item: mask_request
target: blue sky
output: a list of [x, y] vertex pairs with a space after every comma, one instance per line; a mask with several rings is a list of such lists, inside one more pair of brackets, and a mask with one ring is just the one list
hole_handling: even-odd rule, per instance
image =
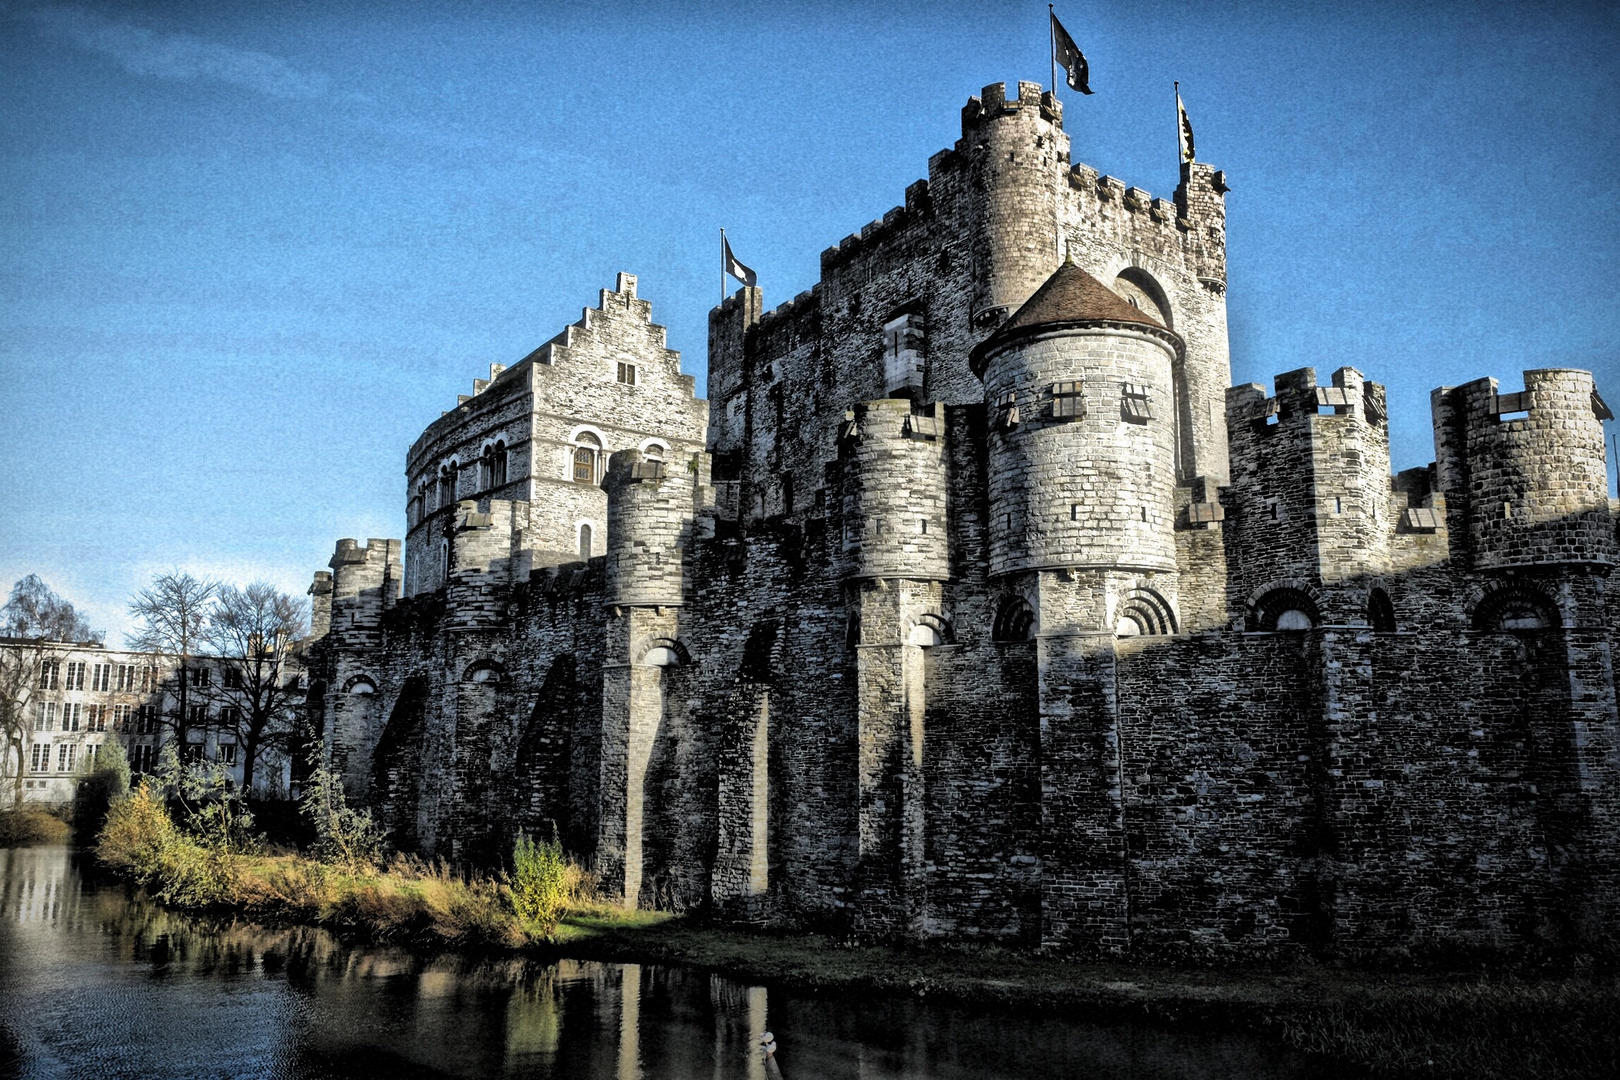
[[[402, 535], [405, 448], [492, 363], [512, 363], [575, 317], [620, 270], [632, 271], [702, 387], [707, 310], [718, 297], [716, 230], [724, 225], [774, 305], [815, 283], [821, 250], [888, 210], [958, 133], [959, 107], [986, 82], [1049, 78], [1044, 4], [295, 3], [0, 3], [0, 447], [11, 464], [0, 480], [0, 585], [37, 571], [120, 640], [128, 595], [172, 566], [243, 582], [262, 577], [300, 593], [340, 536]], [[1620, 15], [1613, 5], [1506, 3], [1061, 3], [1058, 14], [1090, 58], [1094, 97], [1065, 99], [1075, 158], [1167, 198], [1177, 175], [1172, 80], [1180, 79], [1202, 157], [1229, 173], [1229, 316], [1234, 380], [1265, 382], [1284, 369], [1352, 365], [1389, 386], [1396, 468], [1432, 460], [1427, 391], [1492, 373], [1514, 390], [1525, 367], [1585, 366], [1620, 405], [1617, 308]]]

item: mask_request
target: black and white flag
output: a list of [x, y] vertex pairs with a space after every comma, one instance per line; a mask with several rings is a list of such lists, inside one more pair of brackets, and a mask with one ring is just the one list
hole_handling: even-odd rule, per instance
[[1056, 16], [1051, 12], [1052, 45], [1056, 64], [1064, 68], [1068, 87], [1087, 95], [1094, 93], [1088, 86], [1089, 68], [1085, 57]]
[[729, 247], [729, 243], [722, 232], [723, 254], [723, 271], [736, 279], [746, 286], [751, 287], [757, 285], [757, 275], [755, 271], [742, 263], [734, 255]]
[[1182, 164], [1192, 163], [1195, 159], [1195, 148], [1193, 131], [1185, 109], [1179, 94], [1179, 84], [1177, 84], [1176, 95], [1180, 152]]

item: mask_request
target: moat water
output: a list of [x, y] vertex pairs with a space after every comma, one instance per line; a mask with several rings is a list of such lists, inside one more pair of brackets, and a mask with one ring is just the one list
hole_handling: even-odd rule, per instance
[[692, 969], [585, 962], [424, 957], [402, 949], [346, 943], [323, 930], [186, 916], [165, 910], [116, 882], [81, 873], [80, 856], [66, 848], [0, 849], [0, 1075], [29, 1078], [262, 1077], [284, 1080], [349, 1077], [685, 1078], [766, 1080], [756, 1037], [773, 1030], [783, 1080], [970, 1078], [1272, 1078], [1322, 1076], [1322, 1065], [1242, 1034], [1191, 1032], [974, 1010], [919, 1001], [804, 994], [756, 986]]

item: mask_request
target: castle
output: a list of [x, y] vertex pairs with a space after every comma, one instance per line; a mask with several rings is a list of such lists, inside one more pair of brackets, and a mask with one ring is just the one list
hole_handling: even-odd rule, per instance
[[519, 830], [559, 837], [624, 905], [709, 911], [719, 918], [917, 938], [971, 936], [1063, 950], [1492, 948], [1592, 942], [1614, 925], [1620, 850], [1620, 735], [1612, 654], [1620, 613], [1605, 587], [1618, 550], [1606, 479], [1602, 401], [1586, 371], [1529, 370], [1520, 390], [1486, 379], [1433, 392], [1436, 463], [1391, 477], [1384, 389], [1355, 370], [1287, 372], [1266, 388], [1228, 385], [1223, 173], [1193, 161], [1169, 201], [1070, 161], [1060, 103], [1034, 83], [988, 86], [962, 110], [962, 134], [890, 212], [824, 252], [817, 286], [767, 313], [759, 288], [743, 287], [709, 314], [708, 402], [699, 399], [628, 274], [576, 323], [510, 368], [493, 367], [409, 449], [406, 540], [343, 541], [315, 584], [312, 713], [352, 794], [379, 813], [398, 845], [469, 861], [496, 862]]

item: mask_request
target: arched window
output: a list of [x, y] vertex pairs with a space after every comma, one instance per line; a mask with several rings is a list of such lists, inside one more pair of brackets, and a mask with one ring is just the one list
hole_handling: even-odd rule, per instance
[[1369, 593], [1367, 615], [1368, 623], [1375, 632], [1394, 633], [1397, 628], [1394, 609], [1387, 593], [1381, 588], [1375, 588]]
[[650, 442], [645, 447], [643, 453], [644, 458], [649, 461], [663, 461], [668, 449], [664, 444], [657, 442]]
[[1147, 589], [1135, 589], [1123, 599], [1115, 624], [1116, 637], [1160, 636], [1174, 634], [1177, 628], [1174, 612], [1167, 601], [1157, 593]]
[[448, 583], [449, 560], [449, 541], [445, 539], [440, 541], [439, 562], [439, 585], [444, 585]]
[[576, 448], [572, 457], [572, 480], [579, 483], [592, 484], [598, 483], [598, 464], [601, 448], [600, 439], [588, 432], [581, 432], [575, 439]]
[[505, 485], [507, 475], [507, 453], [504, 441], [500, 441], [485, 447], [480, 459], [480, 486], [482, 490], [490, 490]]
[[1306, 592], [1299, 588], [1284, 587], [1270, 590], [1256, 602], [1250, 616], [1250, 628], [1263, 631], [1301, 631], [1313, 629], [1319, 621], [1319, 613], [1314, 599]]
[[579, 525], [579, 554], [581, 559], [586, 560], [592, 557], [592, 528], [589, 523]]
[[441, 467], [439, 479], [438, 507], [443, 508], [452, 504], [456, 501], [459, 464], [453, 460]]
[[993, 640], [1000, 642], [1022, 642], [1032, 640], [1034, 636], [1036, 617], [1029, 604], [1023, 598], [1015, 597], [1003, 603], [998, 612], [993, 629]]
[[503, 667], [495, 660], [483, 659], [472, 663], [464, 672], [464, 681], [477, 684], [490, 683], [499, 683], [504, 681], [505, 672]]
[[1530, 585], [1516, 584], [1500, 588], [1486, 595], [1479, 603], [1474, 612], [1473, 622], [1475, 629], [1488, 632], [1531, 632], [1555, 628], [1561, 626], [1561, 617], [1555, 604], [1540, 590]]

